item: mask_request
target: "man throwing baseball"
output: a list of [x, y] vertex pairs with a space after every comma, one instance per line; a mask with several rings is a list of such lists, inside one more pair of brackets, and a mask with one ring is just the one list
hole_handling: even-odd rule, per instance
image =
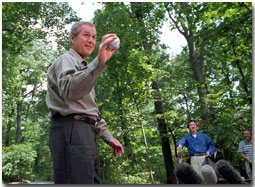
[[94, 86], [99, 75], [103, 72], [106, 67], [106, 63], [119, 48], [111, 49], [108, 48], [109, 44], [117, 38], [116, 34], [108, 34], [103, 37], [98, 52], [97, 56], [89, 65], [85, 59], [93, 52], [96, 42], [96, 30], [93, 24], [89, 22], [85, 22], [81, 21], [74, 24], [71, 29], [70, 39], [72, 47], [69, 51], [57, 58], [53, 64], [49, 68], [47, 72], [47, 91], [46, 102], [50, 112], [51, 121], [50, 136], [50, 147], [52, 155], [54, 172], [54, 180], [55, 184], [92, 184], [99, 183], [98, 167], [96, 145], [96, 134], [102, 137], [105, 142], [113, 148], [115, 157], [121, 157], [124, 152], [123, 148], [119, 141], [113, 138], [106, 125], [105, 121], [100, 117], [98, 108], [95, 101], [95, 95]]

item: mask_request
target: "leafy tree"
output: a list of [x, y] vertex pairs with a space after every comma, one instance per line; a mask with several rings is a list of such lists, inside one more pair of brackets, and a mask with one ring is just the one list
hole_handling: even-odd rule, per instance
[[[252, 8], [250, 3], [185, 3], [184, 5], [180, 3], [166, 3], [165, 6], [172, 17], [173, 28], [180, 27], [180, 32], [184, 32], [186, 28], [195, 28], [186, 34], [193, 35], [195, 49], [200, 50], [200, 58], [203, 62], [203, 72], [208, 92], [203, 98], [209, 110], [210, 121], [201, 119], [201, 103], [196, 96], [200, 94], [194, 90], [195, 82], [184, 83], [191, 79], [189, 69], [184, 70], [180, 67], [187, 63], [192, 66], [190, 54], [192, 51], [192, 47], [185, 47], [181, 55], [177, 56], [174, 60], [176, 64], [169, 65], [169, 69], [173, 69], [173, 72], [181, 72], [181, 76], [170, 76], [166, 80], [172, 82], [176, 80], [175, 84], [170, 84], [175, 88], [171, 90], [173, 97], [175, 92], [181, 91], [183, 96], [178, 98], [180, 98], [179, 103], [188, 118], [195, 118], [201, 121], [200, 126], [200, 131], [204, 131], [210, 135], [214, 142], [220, 144], [226, 160], [232, 160], [232, 164], [242, 171], [239, 154], [237, 152], [238, 143], [242, 139], [241, 135], [243, 130], [251, 127], [251, 108], [249, 105], [251, 102], [250, 98], [251, 90], [251, 45], [251, 18]], [[183, 6], [187, 8], [186, 17], [181, 10], [176, 7]], [[235, 40], [233, 36], [237, 36], [243, 39]], [[235, 53], [242, 48], [242, 54]], [[201, 42], [204, 38], [204, 50]], [[188, 88], [183, 85], [190, 85]], [[176, 106], [175, 102], [170, 103]], [[242, 59], [242, 64], [238, 59]], [[180, 88], [177, 84], [182, 85]], [[244, 25], [244, 27], [237, 26]], [[198, 79], [192, 78], [196, 81]]]
[[[51, 162], [48, 145], [48, 132], [49, 126], [48, 111], [45, 102], [45, 94], [46, 72], [49, 65], [56, 57], [57, 52], [52, 45], [46, 45], [52, 42], [53, 37], [63, 38], [66, 33], [65, 29], [65, 25], [75, 21], [79, 20], [67, 3], [51, 3], [5, 2], [2, 4], [3, 24], [2, 30], [3, 42], [2, 40], [3, 48], [3, 74], [2, 78], [3, 82], [3, 148], [8, 150], [9, 146], [19, 143], [26, 146], [31, 145], [36, 154], [35, 158], [31, 161], [34, 165], [28, 165], [36, 172], [29, 178], [34, 179], [43, 170], [48, 174], [40, 175], [41, 179], [46, 178], [52, 180]], [[11, 174], [9, 173], [4, 173], [4, 180], [10, 180]], [[19, 177], [27, 177], [30, 175], [23, 175]], [[39, 171], [39, 167], [46, 168]], [[8, 154], [12, 154], [11, 148]], [[17, 168], [23, 171], [24, 168]]]
[[[121, 40], [121, 47], [119, 50], [108, 63], [108, 69], [100, 76], [97, 88], [96, 87], [99, 106], [102, 99], [101, 110], [105, 118], [105, 111], [111, 111], [111, 119], [114, 117], [119, 120], [116, 122], [117, 128], [123, 132], [124, 145], [132, 145], [126, 147], [129, 158], [133, 158], [130, 164], [135, 167], [138, 157], [134, 153], [134, 148], [138, 146], [129, 143], [138, 139], [132, 136], [138, 129], [139, 125], [143, 133], [138, 137], [142, 136], [144, 141], [146, 155], [145, 156], [148, 166], [152, 183], [153, 183], [152, 167], [149, 150], [152, 145], [149, 145], [146, 136], [146, 128], [150, 128], [151, 120], [153, 124], [153, 128], [155, 128], [155, 123], [153, 118], [148, 113], [146, 109], [149, 103], [153, 103], [151, 84], [156, 75], [153, 75], [154, 71], [153, 67], [157, 60], [157, 55], [152, 55], [154, 51], [152, 48], [158, 44], [158, 29], [161, 27], [164, 16], [164, 12], [155, 4], [151, 3], [132, 3], [125, 6], [123, 3], [106, 3], [102, 10], [98, 10], [95, 15], [94, 21], [96, 25], [99, 38], [106, 33], [112, 32], [117, 33]], [[168, 168], [167, 172], [173, 175], [173, 170]], [[109, 119], [111, 123], [111, 127], [114, 126], [113, 121]], [[168, 179], [168, 182], [174, 182], [174, 180]], [[119, 123], [123, 124], [120, 127]], [[126, 125], [126, 123], [132, 125]]]

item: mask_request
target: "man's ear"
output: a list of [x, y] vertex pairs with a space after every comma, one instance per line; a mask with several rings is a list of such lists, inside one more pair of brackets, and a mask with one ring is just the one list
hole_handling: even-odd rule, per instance
[[71, 34], [69, 35], [71, 36], [69, 36], [71, 44], [75, 43], [74, 42], [75, 36]]

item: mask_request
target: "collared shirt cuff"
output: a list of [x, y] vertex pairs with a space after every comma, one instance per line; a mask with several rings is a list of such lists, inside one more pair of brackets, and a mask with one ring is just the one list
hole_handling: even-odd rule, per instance
[[92, 69], [94, 69], [94, 73], [97, 74], [99, 74], [103, 72], [107, 67], [107, 65], [100, 62], [99, 61], [98, 57], [96, 57], [93, 61], [89, 63], [88, 67]]
[[97, 122], [96, 127], [96, 131], [99, 136], [107, 143], [108, 143], [108, 140], [113, 138], [113, 137], [106, 125], [106, 124], [105, 120], [101, 118], [101, 120]]
[[105, 134], [101, 136], [103, 140], [104, 140], [107, 144], [110, 139], [114, 139], [114, 137], [109, 133], [105, 133]]

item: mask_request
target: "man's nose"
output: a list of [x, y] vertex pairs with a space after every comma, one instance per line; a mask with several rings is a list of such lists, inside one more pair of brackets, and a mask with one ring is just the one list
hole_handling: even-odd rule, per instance
[[93, 37], [91, 35], [88, 39], [89, 42], [92, 42], [93, 41]]

